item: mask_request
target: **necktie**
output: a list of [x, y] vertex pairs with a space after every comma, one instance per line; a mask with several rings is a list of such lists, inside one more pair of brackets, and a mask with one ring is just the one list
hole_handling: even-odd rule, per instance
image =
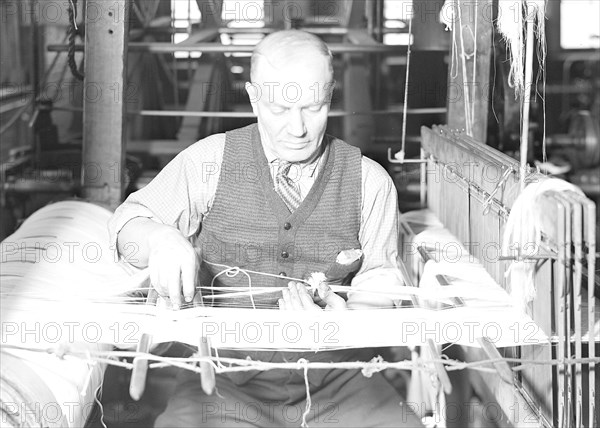
[[296, 209], [297, 209], [301, 202], [300, 190], [298, 184], [288, 177], [288, 174], [292, 164], [286, 161], [279, 161], [279, 164], [275, 179], [275, 189], [287, 206], [291, 213]]

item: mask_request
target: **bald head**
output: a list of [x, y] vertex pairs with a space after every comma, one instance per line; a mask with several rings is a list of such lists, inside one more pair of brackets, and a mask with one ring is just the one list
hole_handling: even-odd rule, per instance
[[312, 34], [298, 30], [286, 30], [272, 33], [264, 38], [255, 48], [252, 54], [251, 61], [251, 82], [257, 82], [260, 71], [261, 63], [266, 62], [272, 67], [280, 70], [283, 66], [291, 64], [301, 64], [304, 58], [319, 55], [325, 57], [328, 63], [331, 80], [333, 80], [332, 54], [327, 45], [318, 37]]

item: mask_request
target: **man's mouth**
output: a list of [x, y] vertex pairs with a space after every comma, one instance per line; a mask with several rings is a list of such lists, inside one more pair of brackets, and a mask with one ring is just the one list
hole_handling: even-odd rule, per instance
[[295, 148], [299, 148], [304, 147], [309, 144], [309, 141], [286, 141], [284, 142], [286, 146], [290, 146]]

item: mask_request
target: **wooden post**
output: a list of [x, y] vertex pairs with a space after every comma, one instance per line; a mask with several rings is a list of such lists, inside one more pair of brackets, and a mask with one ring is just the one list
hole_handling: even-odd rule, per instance
[[[369, 64], [366, 54], [345, 54], [344, 58], [345, 64], [343, 78], [343, 105], [345, 110], [351, 112], [372, 110], [372, 101], [370, 87]], [[371, 148], [371, 141], [375, 133], [375, 124], [373, 116], [364, 115], [360, 116], [349, 116], [343, 119], [343, 138], [347, 142], [364, 150]], [[354, 0], [347, 5], [352, 8], [347, 12], [349, 16], [348, 23], [348, 31], [345, 42], [378, 46], [377, 42], [368, 35], [364, 20], [367, 0]]]
[[125, 95], [130, 93], [126, 88], [127, 51], [129, 20], [129, 0], [88, 0], [86, 8], [84, 104], [83, 162], [82, 171], [83, 194], [86, 199], [113, 209], [121, 203], [124, 189], [126, 132], [125, 131]]
[[[492, 0], [482, 0], [464, 1], [458, 0], [454, 15], [454, 31], [453, 38], [456, 50], [452, 49], [453, 44], [451, 41], [451, 51], [449, 68], [448, 91], [448, 124], [450, 128], [464, 130], [477, 141], [486, 142], [490, 80], [490, 62], [492, 46], [493, 18]], [[449, 10], [443, 10], [444, 14], [449, 14]]]

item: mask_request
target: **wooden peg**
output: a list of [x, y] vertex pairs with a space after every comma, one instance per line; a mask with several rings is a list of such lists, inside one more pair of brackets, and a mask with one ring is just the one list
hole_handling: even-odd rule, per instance
[[[452, 392], [452, 385], [450, 379], [443, 363], [437, 361], [433, 364], [438, 378], [443, 387], [443, 391], [448, 395]], [[437, 360], [441, 360], [441, 355], [438, 351], [436, 346], [432, 339], [428, 339], [427, 343], [428, 347], [433, 359]]]
[[[514, 380], [513, 372], [507, 362], [503, 360], [504, 361], [494, 362], [493, 365], [497, 371], [503, 381], [507, 382], [509, 384], [513, 384]], [[499, 359], [503, 359], [497, 348], [485, 337], [480, 337], [476, 339], [488, 357], [493, 360]]]
[[[148, 367], [148, 359], [144, 356], [139, 356], [134, 358], [133, 363], [133, 368], [130, 383], [129, 393], [133, 400], [138, 401], [142, 396], [145, 389]], [[137, 346], [137, 352], [145, 354], [149, 352], [152, 342], [152, 336], [146, 333], [143, 333]]]
[[[146, 357], [134, 357], [133, 364], [133, 368], [131, 377], [129, 390], [131, 398], [137, 402], [143, 395], [145, 389], [148, 367], [148, 361]], [[136, 350], [139, 353], [149, 353], [152, 345], [152, 335], [147, 333], [143, 333], [137, 345]], [[150, 287], [148, 291], [148, 295], [146, 301], [146, 305], [156, 305], [159, 296], [157, 291], [154, 288]]]
[[[214, 391], [216, 383], [215, 372], [213, 367], [210, 362], [206, 361], [201, 361], [199, 365], [200, 365], [201, 377], [201, 386], [203, 390], [207, 395], [211, 395]], [[198, 348], [198, 353], [200, 357], [211, 357], [209, 342], [207, 337], [201, 337]]]

